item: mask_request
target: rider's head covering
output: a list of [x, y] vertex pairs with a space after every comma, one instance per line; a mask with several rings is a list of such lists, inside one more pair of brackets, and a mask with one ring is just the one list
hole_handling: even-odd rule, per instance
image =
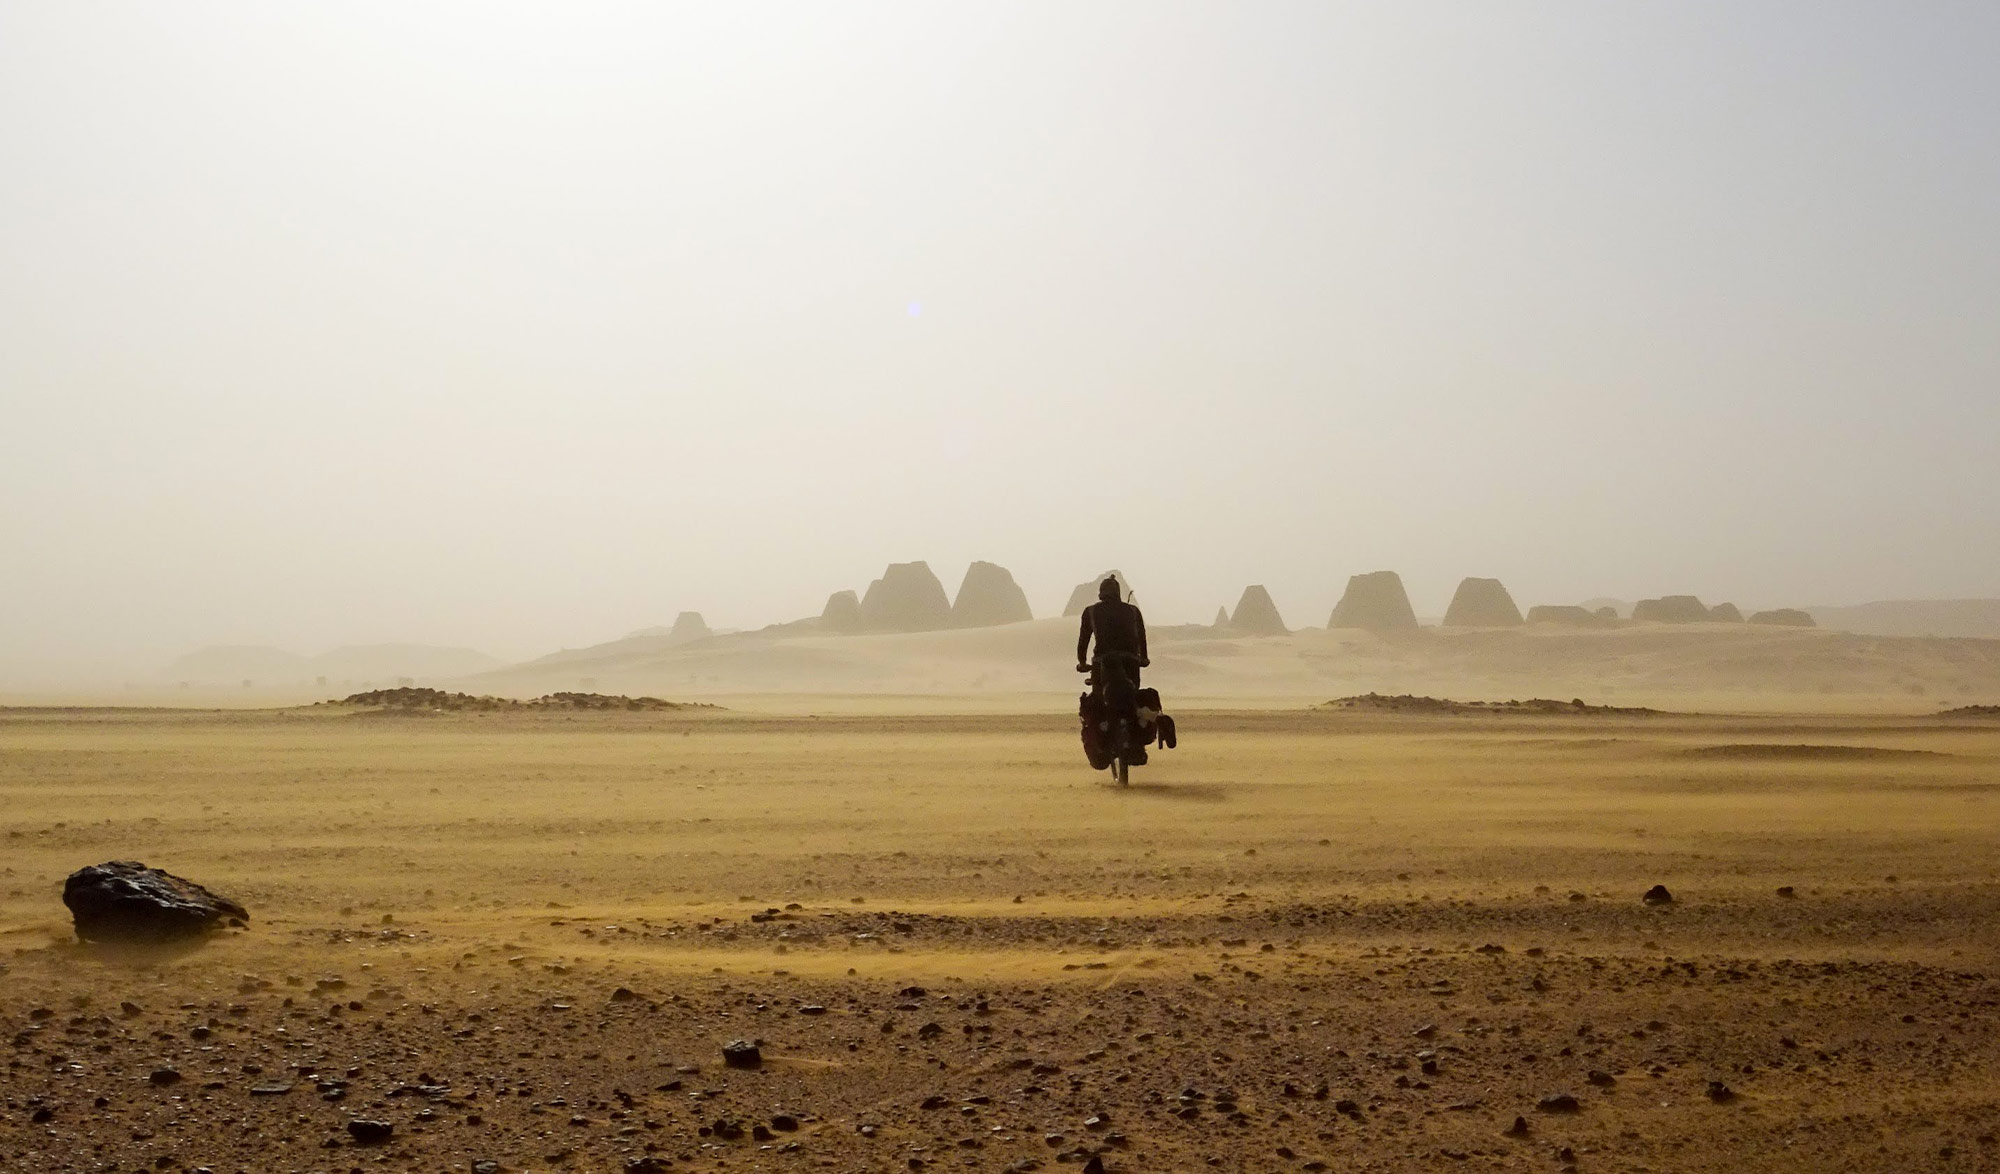
[[1120, 598], [1121, 592], [1118, 580], [1113, 577], [1108, 577], [1099, 584], [1098, 596], [1100, 600], [1116, 600]]

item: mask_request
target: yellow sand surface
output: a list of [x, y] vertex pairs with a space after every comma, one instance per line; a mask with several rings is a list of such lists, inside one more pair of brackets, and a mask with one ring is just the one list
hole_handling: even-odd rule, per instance
[[[1297, 709], [1184, 711], [1181, 739], [1118, 789], [1083, 764], [1072, 719], [1050, 714], [827, 712], [389, 714], [329, 707], [285, 711], [15, 710], [0, 715], [0, 1027], [11, 1040], [0, 1078], [0, 1169], [445, 1170], [806, 1169], [1284, 1169], [1885, 1170], [1994, 1168], [2000, 1107], [2000, 722], [1899, 716], [1418, 715]], [[70, 870], [109, 859], [140, 859], [242, 900], [252, 922], [191, 948], [120, 949], [76, 944], [59, 895]], [[734, 1038], [761, 1041], [762, 1068], [724, 1068], [720, 1048]], [[358, 1117], [395, 1126], [386, 1144], [362, 1145], [345, 1128]]]

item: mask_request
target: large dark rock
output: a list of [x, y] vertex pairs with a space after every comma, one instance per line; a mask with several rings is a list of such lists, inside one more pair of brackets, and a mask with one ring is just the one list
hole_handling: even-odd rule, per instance
[[1748, 619], [1748, 623], [1762, 625], [1789, 626], [1810, 628], [1817, 626], [1813, 616], [1803, 610], [1791, 608], [1780, 608], [1755, 612]]
[[1128, 602], [1135, 602], [1129, 583], [1119, 571], [1114, 569], [1098, 575], [1074, 588], [1063, 610], [1063, 617], [1080, 616], [1084, 609], [1098, 600], [1099, 585], [1108, 577], [1118, 580], [1123, 598]]
[[1357, 628], [1378, 631], [1416, 630], [1418, 624], [1399, 575], [1392, 570], [1351, 576], [1345, 592], [1333, 611], [1328, 624], [1328, 628]]
[[119, 940], [157, 941], [199, 935], [227, 922], [246, 923], [249, 916], [243, 905], [213, 893], [198, 884], [137, 862], [114, 861], [77, 870], [66, 879], [63, 901], [73, 914], [77, 936], [86, 941]]
[[1699, 623], [1709, 620], [1709, 610], [1697, 597], [1690, 595], [1674, 595], [1640, 601], [1633, 607], [1632, 620], [1639, 622], [1679, 623]]
[[951, 610], [951, 622], [954, 627], [986, 627], [1032, 620], [1033, 616], [1025, 594], [1007, 570], [991, 562], [975, 561], [969, 566]]
[[1253, 585], [1245, 588], [1229, 620], [1230, 625], [1235, 631], [1257, 635], [1284, 635], [1288, 631], [1266, 588], [1261, 585]]
[[1502, 583], [1497, 579], [1468, 577], [1460, 582], [1443, 620], [1444, 626], [1463, 627], [1498, 627], [1519, 626], [1524, 622], [1519, 609]]
[[864, 627], [871, 631], [894, 632], [915, 632], [939, 630], [951, 626], [951, 605], [941, 583], [924, 561], [888, 565], [882, 578], [873, 581], [860, 603]]
[[820, 617], [820, 627], [833, 632], [848, 633], [860, 631], [863, 626], [863, 620], [859, 596], [852, 589], [834, 592], [829, 598]]

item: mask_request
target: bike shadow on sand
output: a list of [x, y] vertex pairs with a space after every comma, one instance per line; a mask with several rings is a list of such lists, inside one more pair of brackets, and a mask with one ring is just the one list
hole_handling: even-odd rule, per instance
[[1134, 781], [1122, 787], [1110, 782], [1104, 783], [1105, 789], [1121, 795], [1143, 798], [1199, 803], [1223, 803], [1229, 798], [1229, 790], [1225, 785], [1206, 783], [1151, 783], [1143, 781]]

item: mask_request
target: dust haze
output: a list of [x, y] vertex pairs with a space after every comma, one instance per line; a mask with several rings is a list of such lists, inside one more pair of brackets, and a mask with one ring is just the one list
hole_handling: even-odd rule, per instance
[[1987, 1170], [2000, 1162], [2000, 884], [1993, 780], [2000, 763], [2000, 333], [2000, 13], [1980, 6], [1416, 4], [193, 4], [0, 6], [0, 1169], [55, 1172], [882, 1170]]
[[1996, 120], [1995, 16], [1981, 8], [1584, 11], [1561, 6], [1123, 5], [669, 11], [613, 3], [579, 14], [514, 4], [235, 8], [201, 2], [150, 12], [17, 4], [0, 13], [0, 386], [8, 426], [0, 430], [0, 688], [117, 686], [205, 645], [266, 645], [302, 655], [395, 642], [469, 648], [510, 663], [604, 641], [696, 609], [718, 628], [750, 629], [818, 613], [827, 593], [920, 558], [950, 580], [975, 559], [1008, 566], [1041, 616], [1104, 565], [1132, 573], [1154, 622], [1203, 622], [1259, 582], [1295, 627], [1329, 613], [1351, 574], [1397, 569], [1421, 615], [1440, 618], [1460, 578], [1500, 577], [1526, 606], [1685, 592], [1750, 609], [2000, 597], [1995, 511]]

